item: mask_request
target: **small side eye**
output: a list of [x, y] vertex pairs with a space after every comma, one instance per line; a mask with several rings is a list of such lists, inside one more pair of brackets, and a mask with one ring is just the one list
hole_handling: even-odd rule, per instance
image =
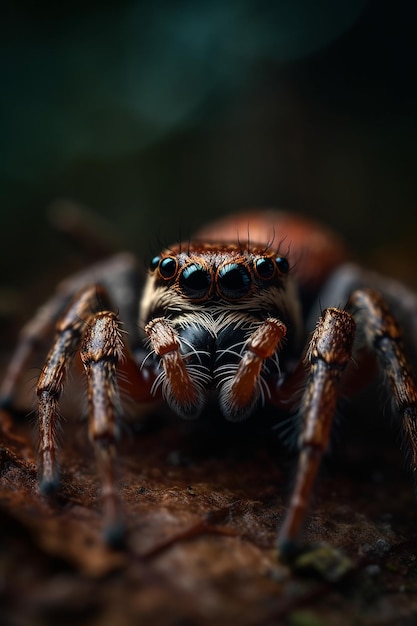
[[276, 263], [278, 268], [281, 273], [286, 274], [288, 273], [290, 268], [288, 260], [284, 257], [277, 257], [275, 260]]
[[166, 279], [170, 279], [174, 277], [177, 271], [178, 264], [176, 259], [172, 257], [166, 257], [161, 260], [159, 264], [159, 271], [162, 277]]
[[157, 268], [161, 259], [161, 257], [159, 256], [155, 256], [151, 261], [149, 266], [151, 271], [155, 271]]
[[255, 270], [257, 275], [262, 279], [266, 280], [272, 278], [275, 272], [275, 267], [273, 262], [271, 258], [260, 257], [255, 262]]

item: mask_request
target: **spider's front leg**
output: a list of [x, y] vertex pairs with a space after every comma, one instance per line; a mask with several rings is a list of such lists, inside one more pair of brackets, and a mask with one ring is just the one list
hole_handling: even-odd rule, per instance
[[75, 296], [74, 300], [56, 326], [56, 333], [54, 343], [48, 355], [37, 383], [38, 406], [40, 470], [39, 475], [41, 491], [46, 494], [54, 492], [59, 485], [59, 472], [57, 460], [59, 420], [59, 403], [68, 369], [81, 343], [85, 330], [87, 321], [91, 319], [94, 309], [97, 305], [97, 298], [103, 301], [107, 300], [103, 290], [95, 286], [90, 286], [83, 289]]
[[323, 454], [327, 450], [337, 400], [340, 379], [351, 357], [355, 331], [355, 323], [351, 315], [343, 310], [328, 307], [323, 313], [312, 336], [306, 355], [309, 371], [306, 388], [301, 403], [301, 413], [303, 420], [299, 443], [300, 451], [294, 486], [287, 513], [279, 533], [278, 542], [278, 551], [285, 557], [290, 557], [297, 552], [297, 543], [304, 520], [313, 486]]
[[110, 308], [106, 292], [98, 286], [89, 286], [79, 292], [57, 325], [54, 344], [48, 355], [37, 385], [39, 430], [40, 438], [39, 450], [40, 458], [40, 488], [43, 493], [49, 494], [56, 490], [59, 482], [59, 474], [57, 458], [58, 446], [57, 432], [59, 425], [59, 402], [65, 382], [66, 374], [75, 354], [79, 349], [86, 374], [88, 385], [89, 419], [89, 435], [94, 448], [101, 481], [104, 510], [104, 525], [106, 540], [111, 544], [119, 543], [123, 535], [123, 527], [119, 494], [116, 477], [115, 462], [115, 445], [118, 433], [118, 420], [120, 412], [120, 404], [117, 377], [117, 367], [122, 358], [124, 349], [117, 317], [110, 309], [94, 313], [98, 303], [105, 309]]
[[117, 366], [123, 358], [123, 344], [116, 314], [106, 311], [97, 314], [88, 325], [83, 341], [80, 354], [86, 373], [88, 385], [89, 423], [89, 434], [95, 453], [98, 470], [101, 481], [101, 489], [104, 512], [104, 529], [106, 541], [112, 545], [120, 544], [124, 535], [124, 525], [122, 517], [122, 509], [116, 474], [116, 441], [118, 437], [118, 422], [121, 414], [119, 391], [117, 379]]

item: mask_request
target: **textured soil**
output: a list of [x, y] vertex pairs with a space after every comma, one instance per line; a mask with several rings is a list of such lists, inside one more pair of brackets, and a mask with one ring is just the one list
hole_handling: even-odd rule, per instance
[[61, 488], [57, 496], [49, 500], [38, 493], [31, 419], [11, 420], [8, 413], [2, 412], [0, 503], [0, 622], [9, 625], [77, 624], [150, 624], [157, 625], [288, 624], [296, 626], [333, 624], [384, 625], [414, 624], [417, 617], [417, 517], [413, 489], [391, 435], [376, 438], [374, 429], [351, 428], [345, 445], [339, 445], [332, 461], [326, 463], [315, 494], [304, 536], [309, 545], [325, 544], [325, 549], [308, 552], [291, 564], [280, 561], [273, 545], [285, 509], [292, 472], [278, 442], [269, 430], [253, 432], [249, 427], [189, 425], [174, 418], [146, 420], [139, 428], [130, 427], [120, 445], [120, 481], [128, 530], [126, 545], [118, 550], [107, 548], [102, 539], [99, 485], [84, 423], [67, 418], [64, 427]]

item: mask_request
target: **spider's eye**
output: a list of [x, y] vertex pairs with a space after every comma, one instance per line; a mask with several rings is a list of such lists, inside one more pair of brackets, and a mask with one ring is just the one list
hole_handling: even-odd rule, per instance
[[218, 275], [218, 287], [221, 294], [227, 298], [232, 299], [237, 299], [243, 297], [250, 291], [251, 285], [251, 277], [249, 271], [243, 264], [235, 263], [229, 263], [220, 268]]
[[284, 257], [278, 257], [275, 259], [278, 269], [279, 269], [281, 273], [286, 274], [288, 273], [290, 268], [288, 260]]
[[275, 268], [274, 264], [272, 260], [268, 258], [263, 257], [256, 260], [255, 265], [255, 270], [258, 276], [262, 279], [266, 280], [272, 278], [275, 272]]
[[187, 296], [193, 299], [200, 299], [205, 297], [209, 292], [211, 281], [211, 275], [209, 271], [200, 264], [196, 263], [192, 263], [184, 268], [179, 279], [179, 284], [183, 293]]
[[172, 257], [166, 257], [160, 261], [159, 266], [159, 270], [162, 277], [166, 279], [170, 279], [174, 277], [177, 271], [177, 260]]
[[161, 257], [160, 256], [156, 256], [151, 260], [150, 265], [150, 269], [151, 271], [155, 271], [158, 266], [161, 259]]

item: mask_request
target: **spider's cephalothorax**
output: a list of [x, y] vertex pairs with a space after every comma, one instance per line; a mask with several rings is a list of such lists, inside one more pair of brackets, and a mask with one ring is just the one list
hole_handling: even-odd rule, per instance
[[[222, 412], [227, 419], [238, 420], [245, 418], [269, 393], [267, 380], [272, 371], [278, 379], [281, 362], [284, 367], [287, 355], [295, 351], [301, 328], [301, 314], [294, 282], [289, 275], [289, 263], [286, 257], [270, 249], [266, 250], [256, 246], [216, 245], [190, 244], [185, 252], [179, 245], [153, 258], [140, 309], [140, 323], [150, 338], [153, 351], [161, 360], [162, 368], [154, 388], [161, 386], [164, 397], [172, 409], [181, 416], [194, 417], [200, 412], [208, 394], [216, 390]], [[172, 366], [172, 358], [181, 359], [181, 366]]]
[[[58, 486], [58, 443], [56, 434], [60, 420], [59, 402], [68, 368], [75, 353], [79, 351], [88, 382], [89, 430], [102, 483], [105, 528], [110, 542], [121, 537], [122, 521], [119, 490], [115, 474], [115, 448], [122, 414], [118, 372], [122, 368], [131, 381], [130, 392], [136, 401], [151, 401], [163, 397], [174, 412], [187, 418], [198, 415], [209, 396], [216, 395], [222, 412], [228, 420], [238, 421], [260, 409], [263, 402], [290, 413], [286, 419], [299, 425], [299, 459], [292, 497], [277, 540], [280, 551], [288, 554], [297, 542], [320, 461], [329, 441], [337, 399], [369, 381], [373, 368], [369, 367], [370, 356], [384, 375], [407, 442], [413, 471], [417, 474], [417, 389], [403, 348], [402, 329], [407, 335], [407, 349], [417, 362], [417, 297], [401, 285], [346, 263], [346, 248], [335, 234], [311, 221], [284, 212], [262, 211], [228, 217], [202, 229], [188, 246], [174, 246], [153, 259], [140, 301], [139, 325], [137, 319], [136, 261], [130, 254], [119, 255], [64, 282], [56, 294], [24, 328], [0, 390], [3, 406], [10, 406], [20, 378], [38, 342], [55, 325], [55, 339], [37, 383], [38, 404], [40, 476], [41, 490], [48, 493]], [[125, 342], [120, 327], [121, 320], [129, 336]], [[400, 326], [391, 314], [388, 304], [394, 307]], [[285, 240], [288, 254], [279, 252]]]

